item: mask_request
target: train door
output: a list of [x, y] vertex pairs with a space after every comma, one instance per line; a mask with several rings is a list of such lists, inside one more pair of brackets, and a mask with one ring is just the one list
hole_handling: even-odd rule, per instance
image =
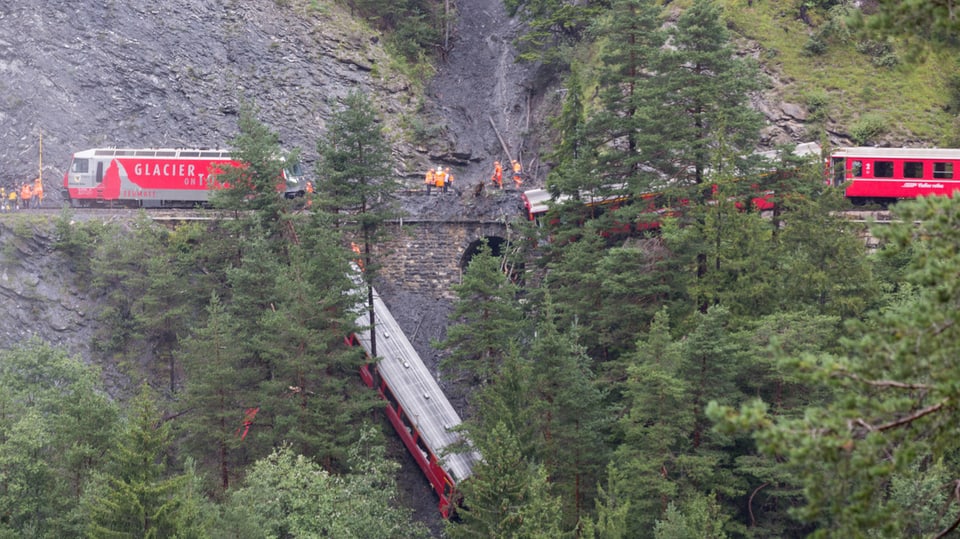
[[841, 186], [845, 179], [846, 174], [845, 161], [844, 157], [833, 157], [831, 166], [832, 170], [832, 180], [833, 186], [837, 187]]

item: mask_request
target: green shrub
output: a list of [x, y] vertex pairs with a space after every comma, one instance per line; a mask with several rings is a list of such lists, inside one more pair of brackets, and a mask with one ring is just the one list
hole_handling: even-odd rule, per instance
[[888, 121], [878, 114], [868, 113], [861, 116], [852, 126], [850, 134], [854, 142], [858, 145], [868, 145], [874, 143], [882, 135], [887, 131]]
[[821, 89], [814, 89], [804, 95], [805, 103], [810, 115], [811, 121], [820, 121], [824, 120], [828, 117], [830, 100], [829, 94], [825, 91]]
[[895, 53], [892, 45], [885, 41], [869, 40], [862, 40], [856, 43], [856, 51], [870, 57], [871, 63], [878, 67], [894, 67], [899, 63], [899, 59]]
[[802, 53], [807, 56], [819, 56], [825, 54], [827, 50], [827, 43], [819, 31], [808, 38], [807, 42], [803, 45]]

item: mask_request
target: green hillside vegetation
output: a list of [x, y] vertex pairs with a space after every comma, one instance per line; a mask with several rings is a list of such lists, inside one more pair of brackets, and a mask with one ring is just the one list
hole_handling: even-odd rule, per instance
[[957, 63], [957, 51], [933, 48], [920, 54], [903, 40], [892, 37], [860, 37], [847, 24], [855, 19], [852, 9], [838, 6], [826, 11], [811, 9], [811, 27], [798, 18], [800, 2], [773, 2], [757, 0], [749, 7], [742, 1], [721, 2], [731, 27], [736, 33], [760, 45], [760, 61], [785, 83], [784, 99], [807, 106], [818, 117], [828, 119], [827, 124], [832, 130], [852, 135], [874, 123], [882, 135], [861, 142], [945, 146], [958, 140], [953, 119], [957, 111], [948, 112], [950, 98], [947, 89], [947, 77]]

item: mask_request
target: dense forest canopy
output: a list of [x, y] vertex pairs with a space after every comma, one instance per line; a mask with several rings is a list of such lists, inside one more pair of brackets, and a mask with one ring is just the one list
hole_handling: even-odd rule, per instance
[[[758, 62], [739, 54], [721, 1], [691, 0], [674, 14], [672, 2], [512, 0], [506, 6], [529, 23], [530, 32], [519, 44], [528, 59], [558, 68], [566, 91], [554, 123], [547, 189], [572, 201], [554, 206], [539, 227], [509, 222], [516, 241], [501, 256], [485, 245], [464, 271], [449, 332], [436, 346], [445, 353], [444, 376], [470, 389], [464, 430], [483, 459], [461, 487], [463, 506], [443, 530], [449, 537], [770, 537], [929, 536], [951, 534], [960, 522], [956, 370], [960, 200], [934, 198], [898, 203], [890, 223], [871, 226], [881, 247], [867, 250], [863, 224], [845, 219], [843, 194], [825, 185], [820, 159], [756, 158], [763, 122], [749, 99], [766, 84]], [[246, 177], [211, 198], [231, 218], [162, 228], [143, 215], [127, 225], [75, 219], [67, 208], [54, 224], [55, 247], [102, 302], [95, 345], [102, 363], [143, 384], [127, 389], [128, 399], [110, 399], [100, 371], [37, 339], [0, 352], [0, 537], [421, 537], [429, 534], [397, 501], [396, 466], [388, 459], [376, 395], [361, 384], [356, 371], [368, 359], [342, 342], [372, 305], [372, 288], [384, 259], [384, 223], [396, 215], [391, 155], [370, 97], [351, 92], [316, 143], [324, 173], [307, 201], [276, 197], [279, 140], [250, 107], [241, 111], [232, 147]], [[438, 2], [355, 2], [347, 3], [387, 32], [399, 54], [422, 61], [444, 47], [447, 6]], [[944, 2], [880, 3], [862, 31], [914, 28], [919, 17], [934, 17], [929, 52], [953, 48], [956, 24]], [[808, 45], [815, 59], [859, 29], [833, 27], [847, 1], [784, 2], [821, 26]], [[577, 195], [598, 192], [628, 203], [584, 207]], [[752, 203], [760, 191], [775, 208], [762, 213]], [[150, 362], [134, 362], [147, 349]]]

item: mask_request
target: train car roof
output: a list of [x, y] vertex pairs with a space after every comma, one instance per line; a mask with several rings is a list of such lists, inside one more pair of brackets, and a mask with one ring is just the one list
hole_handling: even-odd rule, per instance
[[527, 208], [530, 213], [541, 213], [546, 212], [549, 208], [547, 203], [551, 198], [549, 191], [542, 189], [526, 190], [522, 195], [525, 201]]
[[231, 154], [230, 150], [211, 149], [189, 148], [98, 148], [74, 152], [74, 158], [111, 157], [149, 157], [172, 158], [204, 158], [231, 159]]
[[831, 154], [832, 157], [843, 157], [847, 158], [858, 157], [880, 158], [907, 159], [913, 158], [918, 159], [960, 159], [960, 149], [940, 148], [891, 148], [869, 147], [846, 147], [834, 150]]
[[[461, 419], [381, 299], [378, 293], [374, 290], [374, 308], [377, 321], [377, 351], [380, 359], [377, 364], [379, 373], [387, 384], [426, 444], [440, 460], [442, 466], [455, 481], [461, 481], [471, 475], [473, 466], [481, 456], [475, 451], [464, 453], [447, 453], [448, 448], [463, 441], [462, 435], [452, 429], [462, 423]], [[365, 330], [357, 333], [357, 338], [366, 351], [370, 353], [370, 330]], [[356, 320], [361, 327], [369, 323], [368, 313], [364, 311]]]

